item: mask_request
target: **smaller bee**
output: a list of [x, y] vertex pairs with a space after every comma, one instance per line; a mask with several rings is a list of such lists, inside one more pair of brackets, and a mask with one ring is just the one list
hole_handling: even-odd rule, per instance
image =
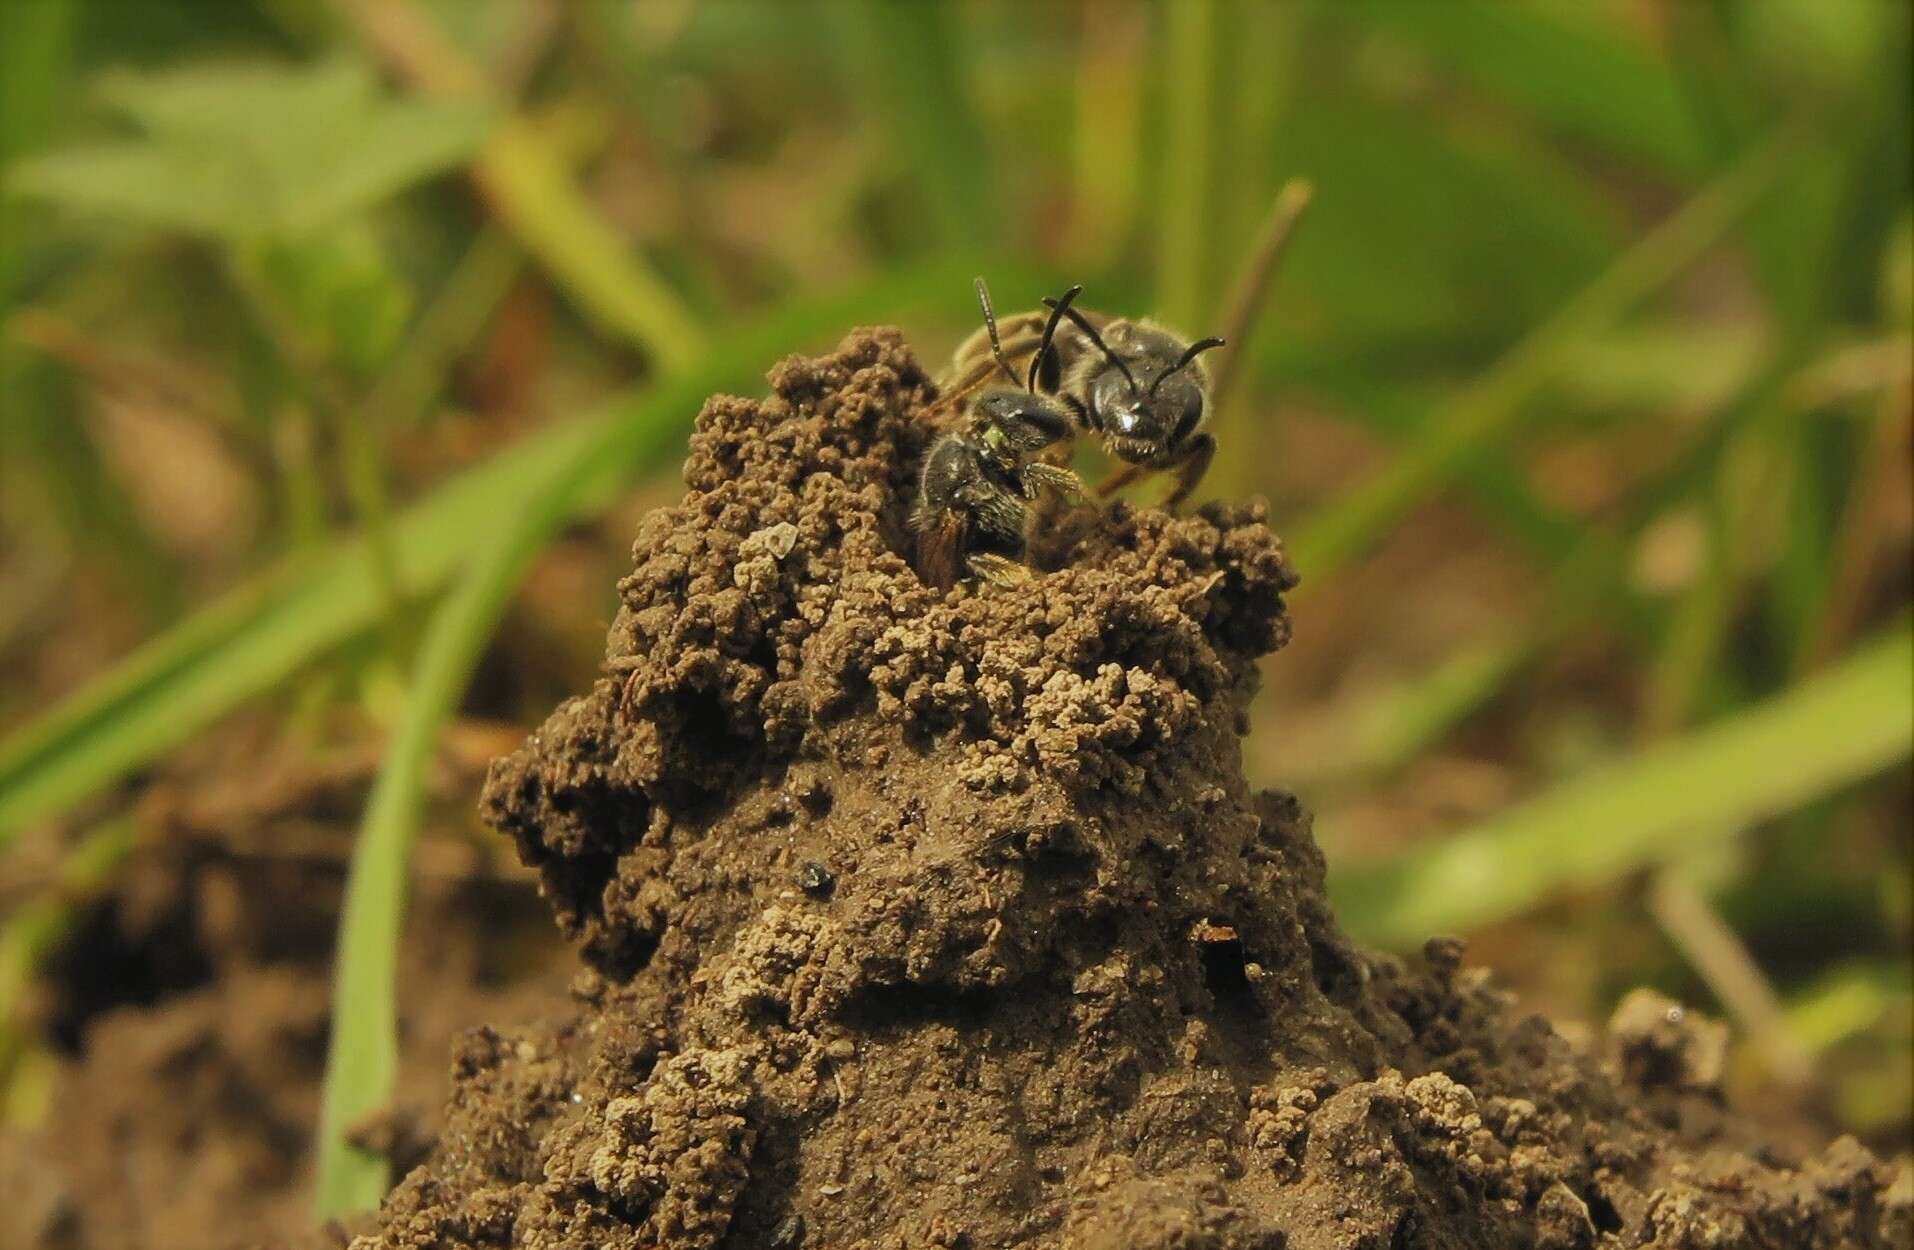
[[918, 499], [911, 521], [916, 537], [918, 574], [930, 584], [945, 589], [956, 582], [964, 569], [997, 585], [1015, 585], [1030, 577], [1023, 559], [1029, 503], [1045, 489], [1075, 501], [1083, 497], [1082, 483], [1070, 470], [1035, 458], [1046, 448], [1072, 436], [1071, 412], [1036, 390], [1036, 375], [1058, 326], [1081, 289], [1075, 287], [1049, 304], [1052, 310], [1026, 377], [1020, 379], [1004, 354], [987, 288], [980, 276], [976, 288], [997, 367], [1021, 390], [1002, 387], [986, 390], [968, 402], [962, 426], [938, 437], [925, 458]]
[[1215, 437], [1201, 428], [1209, 417], [1211, 380], [1200, 354], [1225, 345], [1222, 338], [1202, 338], [1190, 344], [1149, 320], [1105, 319], [1101, 330], [1078, 310], [1046, 298], [1053, 315], [1063, 315], [1096, 352], [1070, 349], [1067, 340], [1059, 345], [1056, 392], [1085, 432], [1099, 437], [1107, 451], [1126, 466], [1100, 485], [1098, 494], [1110, 494], [1149, 471], [1177, 469], [1177, 482], [1163, 507], [1174, 512], [1195, 489], [1214, 457]]

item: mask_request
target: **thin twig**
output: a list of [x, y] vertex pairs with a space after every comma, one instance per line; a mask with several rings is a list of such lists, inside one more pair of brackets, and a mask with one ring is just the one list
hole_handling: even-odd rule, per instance
[[1661, 928], [1765, 1057], [1769, 1070], [1784, 1084], [1798, 1089], [1815, 1081], [1814, 1061], [1790, 1031], [1775, 991], [1738, 936], [1700, 892], [1682, 874], [1678, 865], [1656, 871], [1647, 891], [1647, 907]]
[[[1833, 574], [1817, 618], [1796, 665], [1797, 674], [1826, 665], [1852, 637], [1862, 617], [1872, 577], [1890, 537], [1882, 516], [1894, 503], [1897, 493], [1904, 499], [1907, 488], [1910, 433], [1914, 431], [1914, 398], [1904, 388], [1882, 394], [1868, 451], [1861, 463], [1861, 480], [1843, 514], [1834, 546]], [[1903, 563], [1899, 576], [1906, 577]]]
[[194, 377], [171, 362], [108, 344], [60, 314], [38, 307], [21, 307], [8, 318], [3, 329], [12, 339], [62, 364], [100, 388], [179, 413], [213, 434], [222, 450], [245, 467], [257, 481], [264, 481], [273, 472], [272, 460], [257, 443], [240, 436], [218, 402], [206, 394]]
[[1277, 194], [1263, 224], [1254, 249], [1226, 303], [1218, 334], [1230, 345], [1215, 367], [1211, 401], [1220, 412], [1239, 372], [1239, 365], [1262, 309], [1276, 269], [1299, 220], [1313, 199], [1314, 187], [1310, 180], [1298, 178], [1288, 181]]
[[482, 73], [423, 11], [410, 4], [375, 3], [370, 0], [336, 0], [333, 7], [353, 26], [360, 39], [377, 55], [425, 95], [438, 98], [485, 98], [491, 90]]

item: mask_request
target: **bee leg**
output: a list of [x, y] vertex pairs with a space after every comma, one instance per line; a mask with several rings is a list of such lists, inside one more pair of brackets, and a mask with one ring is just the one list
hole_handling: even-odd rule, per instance
[[1039, 490], [1047, 490], [1074, 505], [1086, 502], [1088, 497], [1084, 484], [1075, 472], [1065, 467], [1039, 461], [1025, 464], [1020, 471], [1021, 483], [1028, 498], [1036, 499]]
[[1213, 436], [1206, 432], [1197, 435], [1187, 444], [1177, 476], [1177, 485], [1165, 501], [1164, 509], [1175, 513], [1193, 492], [1206, 472], [1215, 454], [1216, 443]]
[[1005, 556], [992, 553], [977, 553], [969, 556], [967, 562], [972, 573], [982, 580], [1001, 587], [1015, 587], [1030, 580], [1031, 572], [1028, 567]]
[[1100, 483], [1096, 492], [1099, 497], [1107, 497], [1131, 484], [1148, 471], [1146, 466], [1135, 464], [1128, 464], [1117, 473]]

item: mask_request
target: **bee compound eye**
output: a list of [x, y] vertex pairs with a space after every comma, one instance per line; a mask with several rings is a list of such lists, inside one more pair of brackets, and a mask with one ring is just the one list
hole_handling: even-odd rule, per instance
[[1172, 444], [1179, 444], [1201, 424], [1205, 408], [1205, 396], [1199, 388], [1191, 387], [1177, 397], [1177, 418], [1172, 437]]

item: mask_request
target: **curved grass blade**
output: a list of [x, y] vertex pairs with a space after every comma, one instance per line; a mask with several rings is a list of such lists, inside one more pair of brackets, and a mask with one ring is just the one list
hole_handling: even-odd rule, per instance
[[1607, 331], [1640, 300], [1670, 281], [1718, 239], [1772, 185], [1798, 142], [1797, 132], [1788, 129], [1756, 149], [1632, 247], [1605, 272], [1432, 417], [1428, 431], [1346, 499], [1312, 519], [1290, 543], [1294, 561], [1304, 576], [1303, 589], [1357, 557], [1423, 498], [1455, 475], [1474, 449], [1507, 433], [1520, 417], [1524, 404], [1557, 375], [1582, 342]]
[[1355, 936], [1395, 948], [1412, 945], [1433, 933], [1461, 931], [1518, 914], [1562, 890], [1610, 882], [1644, 865], [1665, 862], [1907, 759], [1914, 741], [1914, 641], [1905, 620], [1807, 684], [1562, 784], [1468, 832], [1388, 862], [1344, 867], [1330, 874], [1331, 900]]
[[1444, 4], [1401, 3], [1357, 6], [1360, 21], [1408, 40], [1456, 76], [1519, 108], [1528, 120], [1585, 139], [1624, 159], [1644, 161], [1676, 174], [1694, 170], [1707, 148], [1691, 104], [1685, 99], [1676, 63], [1655, 54], [1647, 40], [1631, 38], [1627, 23], [1605, 6], [1567, 4], [1512, 5], [1495, 0], [1451, 0]]
[[537, 130], [528, 122], [514, 118], [499, 127], [473, 164], [474, 175], [502, 219], [590, 319], [610, 336], [635, 343], [667, 368], [682, 368], [697, 358], [705, 343], [705, 333], [668, 284], [634, 252], [586, 198]]
[[[323, 1090], [317, 1148], [317, 1214], [322, 1219], [378, 1206], [387, 1186], [388, 1161], [347, 1141], [353, 1125], [389, 1102], [397, 1070], [397, 964], [408, 882], [408, 865], [421, 818], [425, 780], [442, 727], [456, 709], [510, 599], [541, 549], [572, 515], [574, 502], [596, 468], [593, 459], [582, 457], [564, 466], [485, 546], [449, 596], [437, 607], [421, 642], [408, 701], [371, 794], [352, 857], [341, 914], [333, 991], [332, 1030]], [[674, 406], [681, 396], [668, 390], [638, 407], [624, 437], [635, 460], [656, 461], [675, 441]]]

